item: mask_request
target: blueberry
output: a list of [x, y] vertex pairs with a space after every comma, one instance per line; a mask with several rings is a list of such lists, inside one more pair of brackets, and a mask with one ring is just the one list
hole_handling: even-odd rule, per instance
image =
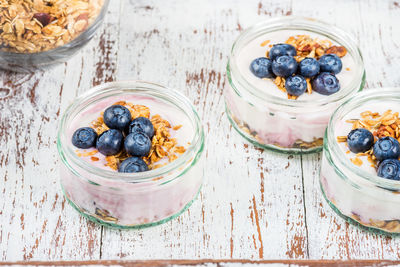
[[129, 133], [138, 132], [142, 132], [146, 134], [150, 139], [153, 137], [154, 133], [154, 129], [153, 125], [150, 120], [144, 117], [138, 117], [131, 122], [129, 126]]
[[98, 136], [96, 132], [92, 128], [88, 127], [82, 127], [84, 128], [80, 128], [75, 131], [72, 137], [72, 142], [74, 146], [80, 148], [84, 149], [92, 147], [94, 147], [96, 143], [96, 140]]
[[129, 110], [125, 107], [121, 105], [112, 105], [106, 109], [103, 115], [104, 122], [109, 128], [114, 129], [123, 130], [128, 126], [131, 121], [131, 114]]
[[147, 165], [141, 158], [137, 157], [130, 157], [121, 162], [121, 163], [118, 167], [118, 172], [129, 173], [134, 173], [139, 172], [148, 171], [148, 167]]
[[378, 161], [382, 161], [386, 159], [398, 159], [400, 155], [400, 146], [399, 142], [395, 139], [389, 136], [381, 138], [374, 144], [373, 148], [373, 152]]
[[136, 156], [141, 157], [146, 156], [149, 154], [151, 147], [151, 141], [147, 135], [145, 133], [141, 132], [135, 132], [128, 135], [127, 135], [124, 142], [124, 146], [127, 153], [132, 156]]
[[340, 58], [337, 55], [333, 54], [324, 54], [319, 60], [320, 68], [321, 72], [329, 72], [334, 74], [338, 74], [342, 69], [342, 62]]
[[269, 57], [271, 60], [275, 60], [277, 58], [281, 56], [289, 56], [293, 57], [297, 55], [296, 49], [294, 46], [287, 44], [276, 44], [270, 49], [269, 53]]
[[253, 74], [259, 78], [273, 78], [272, 67], [272, 61], [269, 59], [265, 57], [261, 57], [252, 61], [250, 65], [250, 70]]
[[283, 77], [287, 77], [290, 76], [296, 72], [298, 65], [296, 61], [293, 57], [289, 56], [281, 56], [277, 58], [272, 62], [272, 69], [273, 73], [277, 76]]
[[307, 87], [307, 83], [304, 77], [303, 77], [299, 75], [294, 75], [296, 76], [291, 76], [287, 78], [285, 83], [285, 87], [287, 91], [290, 95], [300, 96], [301, 95], [306, 91]]
[[368, 151], [373, 145], [374, 143], [374, 137], [372, 133], [368, 130], [363, 128], [356, 128], [358, 129], [354, 129], [348, 134], [347, 139], [347, 143], [350, 150], [351, 151], [355, 153], [359, 153]]
[[378, 168], [377, 175], [380, 177], [393, 180], [400, 180], [400, 161], [396, 159], [387, 159], [383, 161], [380, 164]]
[[96, 145], [97, 150], [104, 155], [108, 156], [117, 154], [121, 151], [123, 140], [123, 134], [118, 130], [114, 129], [110, 129], [110, 130], [104, 132], [98, 137]]
[[304, 58], [299, 64], [299, 74], [305, 77], [310, 78], [315, 76], [319, 73], [320, 69], [320, 65], [318, 61], [316, 59], [312, 58]]
[[323, 95], [330, 95], [335, 93], [339, 91], [340, 89], [340, 85], [338, 80], [335, 75], [332, 74], [327, 72], [322, 72], [312, 80], [312, 90], [316, 92]]

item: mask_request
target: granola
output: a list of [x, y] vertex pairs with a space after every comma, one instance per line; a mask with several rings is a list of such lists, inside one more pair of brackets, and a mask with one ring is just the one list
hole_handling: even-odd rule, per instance
[[2, 51], [19, 53], [35, 53], [50, 50], [68, 43], [74, 39], [83, 32], [93, 23], [100, 13], [105, 0], [4, 0], [0, 0], [0, 48]]
[[[150, 117], [150, 109], [143, 105], [135, 105], [131, 103], [123, 101], [118, 101], [112, 105], [122, 105], [129, 109], [133, 120], [139, 117], [146, 117], [152, 122], [154, 129], [154, 135], [152, 139], [152, 143], [150, 152], [148, 156], [143, 158], [150, 170], [162, 167], [178, 158], [178, 155], [183, 154], [186, 150], [184, 146], [179, 146], [177, 141], [175, 138], [171, 138], [171, 130], [175, 131], [180, 129], [182, 125], [173, 126], [167, 121], [157, 114]], [[118, 170], [118, 165], [124, 160], [130, 156], [123, 150], [116, 155], [108, 156], [106, 158], [106, 165], [114, 170]], [[99, 117], [91, 123], [91, 127], [96, 131], [98, 135], [109, 129], [105, 124], [103, 120], [103, 113], [101, 113]], [[167, 162], [159, 163], [163, 159], [167, 159]]]

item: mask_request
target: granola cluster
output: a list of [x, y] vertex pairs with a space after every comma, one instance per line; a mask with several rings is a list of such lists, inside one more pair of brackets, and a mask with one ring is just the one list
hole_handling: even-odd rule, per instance
[[399, 233], [400, 231], [400, 221], [398, 220], [372, 220], [372, 219], [367, 223], [368, 222], [363, 222], [360, 217], [356, 214], [354, 214], [350, 217], [355, 220], [359, 223], [364, 226], [369, 227], [377, 228], [390, 233]]
[[[326, 54], [335, 54], [340, 58], [344, 57], [347, 53], [346, 47], [333, 45], [330, 40], [321, 40], [318, 38], [312, 38], [308, 35], [296, 35], [288, 38], [285, 43], [293, 46], [296, 50], [297, 54], [294, 58], [299, 63], [306, 58], [313, 58], [317, 60], [321, 57]], [[288, 99], [296, 99], [299, 97], [288, 93], [285, 87], [286, 79], [283, 77], [277, 76], [274, 81], [275, 85], [283, 92], [287, 93]], [[310, 94], [314, 91], [311, 84], [311, 78], [306, 78], [307, 86], [307, 93]], [[273, 46], [268, 39], [261, 44], [262, 47], [268, 44], [271, 49]], [[269, 49], [266, 53], [266, 57], [269, 58]]]
[[[186, 150], [183, 146], [178, 146], [178, 142], [175, 138], [171, 138], [171, 130], [175, 131], [180, 129], [182, 125], [173, 126], [159, 115], [157, 114], [150, 117], [150, 109], [143, 105], [135, 105], [131, 103], [123, 101], [118, 101], [112, 105], [122, 105], [129, 109], [133, 120], [139, 117], [149, 118], [153, 125], [155, 134], [152, 139], [152, 143], [150, 152], [148, 156], [143, 158], [150, 169], [154, 169], [159, 168], [177, 159], [179, 154], [183, 154]], [[125, 150], [123, 150], [116, 155], [106, 156], [107, 165], [114, 170], [117, 170], [120, 163], [129, 157]], [[93, 121], [91, 126], [96, 132], [99, 135], [109, 129], [103, 119], [103, 113], [101, 113], [99, 117], [94, 121]], [[86, 154], [83, 156], [88, 156], [96, 154], [98, 150], [94, 150], [94, 154]], [[162, 159], [168, 159], [168, 162], [159, 163]], [[93, 153], [92, 151], [87, 153]]]
[[[373, 141], [375, 142], [380, 138], [388, 136], [396, 139], [400, 142], [400, 121], [399, 112], [393, 112], [392, 110], [388, 110], [381, 114], [377, 112], [365, 111], [360, 114], [360, 119], [353, 119], [345, 121], [352, 124], [352, 129], [363, 128], [369, 130], [373, 135], [375, 140]], [[375, 167], [376, 169], [378, 163], [376, 158], [373, 153], [373, 149], [372, 148], [367, 151], [362, 153], [357, 153], [354, 158], [349, 159], [357, 166], [361, 166], [363, 163], [361, 156], [367, 156], [368, 161], [371, 163], [371, 167]], [[341, 143], [343, 142], [347, 142], [347, 136], [338, 136], [337, 141]], [[350, 154], [350, 151], [345, 152]]]
[[7, 52], [26, 53], [35, 53], [50, 50], [68, 43], [88, 28], [88, 27], [98, 16], [103, 5], [103, 0], [0, 0], [0, 49]]

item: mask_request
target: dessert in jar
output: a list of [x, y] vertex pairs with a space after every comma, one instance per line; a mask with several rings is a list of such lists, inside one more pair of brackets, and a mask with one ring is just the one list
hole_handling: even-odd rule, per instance
[[203, 168], [202, 155], [204, 144], [204, 135], [200, 120], [189, 101], [178, 92], [152, 83], [134, 81], [108, 83], [94, 88], [77, 99], [67, 110], [61, 121], [58, 136], [58, 148], [62, 161], [60, 177], [63, 191], [70, 204], [86, 217], [101, 224], [121, 228], [136, 228], [159, 224], [177, 216], [190, 206], [200, 190], [203, 180]]
[[368, 90], [355, 96], [346, 102], [335, 111], [330, 121], [325, 135], [322, 164], [320, 174], [320, 183], [323, 194], [330, 205], [337, 213], [349, 221], [370, 230], [393, 234], [400, 233], [400, 213], [398, 207], [400, 203], [400, 119], [399, 115], [400, 109], [400, 91], [397, 87], [393, 89], [382, 89]]
[[227, 115], [235, 129], [249, 141], [260, 147], [290, 153], [309, 153], [321, 150], [324, 131], [332, 113], [338, 105], [363, 88], [365, 77], [365, 73], [361, 54], [357, 46], [351, 37], [341, 30], [331, 25], [311, 19], [292, 17], [286, 17], [267, 21], [257, 24], [243, 32], [235, 42], [232, 48], [227, 67], [227, 72], [229, 84], [225, 89], [225, 98]]
[[49, 0], [37, 0], [31, 1], [17, 0], [0, 2], [0, 67], [14, 71], [30, 71], [50, 64], [64, 61], [75, 53], [91, 39], [103, 20], [108, 6], [109, 0], [65, 0], [61, 1]]

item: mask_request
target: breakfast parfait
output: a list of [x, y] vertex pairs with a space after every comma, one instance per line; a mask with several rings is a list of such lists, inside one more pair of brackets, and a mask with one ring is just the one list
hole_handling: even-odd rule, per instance
[[335, 108], [346, 99], [358, 91], [362, 89], [364, 81], [364, 68], [360, 52], [350, 37], [335, 27], [313, 20], [288, 17], [264, 22], [254, 26], [242, 33], [233, 46], [227, 68], [229, 83], [225, 91], [227, 114], [232, 124], [242, 135], [255, 144], [265, 148], [294, 153], [312, 152], [321, 149], [323, 134], [330, 116]]
[[397, 208], [400, 203], [400, 119], [399, 115], [400, 109], [399, 103], [400, 93], [398, 89], [390, 90], [378, 89], [357, 95], [338, 109], [333, 116], [329, 124], [326, 135], [320, 180], [323, 192], [330, 205], [338, 212], [350, 220], [368, 228], [375, 229], [388, 233], [400, 233], [400, 213]]
[[203, 147], [203, 133], [197, 115], [184, 97], [170, 89], [148, 83], [136, 82], [123, 82], [106, 84], [94, 89], [78, 99], [68, 110], [63, 119], [60, 129], [58, 146], [64, 163], [61, 173], [61, 181], [65, 195], [73, 206], [89, 218], [102, 224], [120, 227], [139, 227], [157, 224], [177, 215], [188, 207], [199, 191], [203, 180], [203, 171], [200, 159]]

